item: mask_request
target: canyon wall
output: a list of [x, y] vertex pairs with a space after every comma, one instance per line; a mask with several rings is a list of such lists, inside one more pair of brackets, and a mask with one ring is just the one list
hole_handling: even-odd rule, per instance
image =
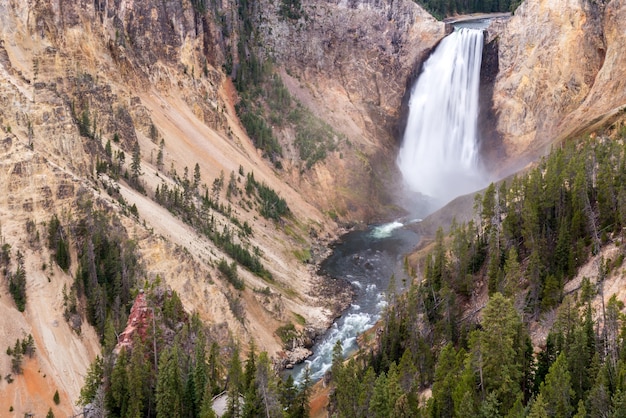
[[[295, 97], [344, 135], [352, 146], [342, 152], [331, 154], [325, 164], [316, 165], [311, 172], [303, 176], [291, 175], [297, 187], [317, 201], [319, 206], [335, 208], [338, 212], [359, 218], [375, 216], [380, 212], [380, 206], [393, 201], [393, 180], [397, 179], [395, 161], [396, 144], [400, 137], [402, 100], [422, 62], [444, 35], [444, 24], [437, 21], [413, 1], [404, 0], [391, 2], [376, 0], [326, 1], [302, 1], [302, 18], [296, 20], [283, 17], [280, 12], [280, 2], [266, 2], [259, 26], [267, 53], [285, 69], [283, 75], [287, 86]], [[389, 216], [389, 205], [385, 210]]]
[[626, 59], [622, 46], [624, 39], [623, 20], [625, 11], [623, 1], [598, 2], [583, 0], [526, 0], [516, 11], [514, 15], [497, 33], [499, 70], [494, 89], [494, 107], [497, 114], [497, 128], [508, 156], [527, 162], [546, 152], [552, 142], [556, 139], [583, 132], [593, 124], [602, 121], [604, 125], [610, 124], [611, 115], [615, 116], [618, 110], [626, 104], [623, 70]]

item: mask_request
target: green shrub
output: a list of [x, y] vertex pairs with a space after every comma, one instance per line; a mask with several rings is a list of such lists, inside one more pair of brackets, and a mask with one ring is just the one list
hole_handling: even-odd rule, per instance
[[300, 159], [305, 162], [308, 170], [317, 162], [326, 158], [327, 152], [332, 151], [336, 148], [335, 141], [337, 135], [328, 124], [313, 115], [307, 110], [301, 110], [301, 114], [296, 118], [297, 122], [295, 145], [298, 147]]
[[243, 290], [245, 287], [243, 280], [238, 276], [237, 270], [237, 266], [236, 262], [233, 262], [229, 265], [227, 261], [223, 257], [218, 264], [218, 269], [237, 290]]
[[276, 330], [276, 333], [282, 341], [284, 345], [288, 345], [293, 339], [298, 337], [298, 333], [293, 323], [290, 322], [280, 327]]
[[54, 252], [55, 260], [61, 269], [65, 271], [69, 270], [71, 258], [70, 257], [69, 246], [64, 229], [61, 225], [58, 218], [55, 214], [49, 221], [48, 234], [48, 247]]
[[282, 0], [279, 12], [282, 17], [286, 19], [290, 19], [297, 20], [301, 18], [303, 14], [303, 12], [300, 0]]
[[236, 110], [245, 129], [248, 135], [253, 142], [256, 148], [261, 149], [266, 157], [273, 161], [282, 156], [282, 148], [273, 134], [272, 130], [267, 124], [265, 119], [262, 115], [262, 111], [256, 108], [243, 98], [240, 103], [236, 106]]

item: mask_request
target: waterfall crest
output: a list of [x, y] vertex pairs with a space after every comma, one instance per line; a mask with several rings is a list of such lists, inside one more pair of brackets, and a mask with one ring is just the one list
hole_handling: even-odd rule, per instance
[[445, 37], [435, 51], [425, 63], [423, 71], [411, 91], [407, 124], [397, 162], [406, 183], [412, 190], [433, 198], [443, 203], [459, 195], [473, 191], [481, 187], [484, 181], [479, 159], [477, 131], [479, 84], [483, 42], [483, 30], [462, 28]]

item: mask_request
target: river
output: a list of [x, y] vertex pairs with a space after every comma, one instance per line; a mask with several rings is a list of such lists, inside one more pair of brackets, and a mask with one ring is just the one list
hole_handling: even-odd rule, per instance
[[[342, 342], [344, 357], [357, 350], [356, 340], [357, 336], [373, 326], [378, 320], [382, 311], [387, 303], [387, 295], [392, 275], [395, 280], [396, 291], [401, 292], [406, 285], [408, 277], [404, 269], [404, 256], [416, 246], [420, 239], [419, 235], [410, 229], [405, 227], [405, 223], [397, 221], [381, 225], [372, 226], [364, 230], [352, 231], [343, 236], [333, 249], [333, 253], [320, 265], [320, 272], [338, 280], [347, 280], [354, 288], [354, 299], [351, 305], [314, 346], [312, 357], [294, 368], [292, 372], [296, 381], [301, 381], [304, 367], [310, 367], [311, 376], [314, 381], [321, 378], [331, 365], [334, 345], [338, 339]], [[419, 222], [419, 219], [411, 219], [406, 224]]]

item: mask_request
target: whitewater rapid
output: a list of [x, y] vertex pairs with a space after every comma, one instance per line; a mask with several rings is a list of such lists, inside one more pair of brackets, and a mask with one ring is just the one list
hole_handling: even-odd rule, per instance
[[321, 271], [338, 280], [345, 280], [352, 284], [354, 292], [354, 300], [350, 306], [315, 345], [312, 357], [303, 364], [296, 366], [292, 372], [297, 383], [302, 380], [305, 367], [309, 367], [311, 377], [314, 381], [321, 378], [332, 364], [333, 349], [337, 341], [341, 341], [344, 357], [357, 349], [357, 337], [376, 324], [387, 304], [387, 296], [391, 276], [395, 278], [395, 288], [401, 292], [408, 278], [403, 266], [403, 256], [419, 242], [419, 236], [410, 229], [404, 228], [407, 223], [420, 222], [417, 218], [404, 223], [397, 221], [372, 227], [363, 231], [352, 231], [342, 238], [342, 242], [335, 247], [332, 255], [321, 264]]

